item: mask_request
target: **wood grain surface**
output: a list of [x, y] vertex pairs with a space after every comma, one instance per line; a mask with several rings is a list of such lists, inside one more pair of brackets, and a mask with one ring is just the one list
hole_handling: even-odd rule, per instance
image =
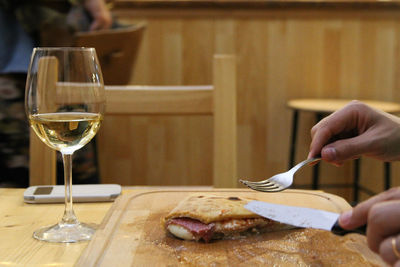
[[[238, 59], [237, 97], [238, 109], [238, 177], [260, 180], [286, 170], [288, 165], [291, 118], [292, 112], [286, 106], [288, 100], [296, 98], [331, 98], [364, 99], [400, 102], [399, 64], [400, 44], [400, 13], [389, 8], [345, 9], [328, 8], [312, 9], [271, 9], [265, 8], [251, 9], [191, 8], [189, 3], [185, 8], [159, 9], [128, 5], [114, 11], [120, 20], [127, 23], [146, 22], [146, 30], [130, 84], [142, 85], [195, 84], [211, 84], [212, 55], [216, 53], [236, 54]], [[125, 149], [112, 156], [121, 159], [121, 163], [105, 166], [112, 170], [118, 170], [118, 174], [131, 184], [212, 185], [212, 117], [200, 116], [189, 118], [139, 116], [126, 119], [106, 118], [104, 129], [113, 128], [115, 135], [124, 139]], [[382, 162], [363, 158], [361, 176], [361, 183], [376, 192], [383, 191], [383, 173]], [[299, 135], [296, 163], [307, 157], [310, 141], [310, 130], [314, 123], [314, 114], [305, 112], [300, 115]], [[339, 168], [323, 163], [321, 167], [321, 183], [348, 183], [352, 181], [352, 163], [348, 162]], [[311, 183], [311, 168], [306, 168], [297, 174], [295, 183], [301, 185]], [[350, 189], [323, 189], [351, 200], [352, 196]], [[399, 185], [399, 164], [395, 163], [393, 169], [393, 185]], [[114, 146], [115, 140], [109, 140], [104, 146]], [[121, 131], [127, 134], [121, 137]]]
[[326, 231], [307, 229], [289, 230], [252, 236], [245, 238], [229, 240], [223, 240], [207, 243], [179, 240], [167, 234], [160, 224], [160, 220], [183, 199], [190, 194], [236, 196], [262, 200], [276, 203], [317, 208], [335, 212], [341, 212], [350, 208], [349, 204], [342, 198], [319, 191], [289, 190], [274, 194], [264, 194], [246, 190], [233, 190], [190, 191], [180, 190], [149, 191], [144, 193], [134, 193], [125, 195], [117, 200], [112, 207], [90, 243], [81, 256], [76, 265], [81, 266], [146, 266], [150, 264], [159, 266], [267, 266], [273, 264], [283, 264], [287, 266], [297, 266], [301, 263], [308, 267], [314, 264], [331, 264], [342, 263], [354, 266], [368, 266], [368, 264], [381, 264], [379, 257], [368, 250], [364, 238], [359, 235], [352, 235], [344, 237], [338, 237]]
[[[81, 242], [73, 244], [53, 243], [44, 242], [37, 240], [32, 237], [34, 231], [42, 227], [53, 225], [60, 221], [63, 215], [64, 209], [64, 204], [28, 204], [23, 202], [23, 194], [25, 189], [7, 188], [0, 188], [0, 260], [0, 266], [73, 266], [88, 243], [89, 242]], [[78, 203], [74, 204], [74, 209], [79, 221], [98, 226], [113, 203], [104, 201], [103, 203]]]

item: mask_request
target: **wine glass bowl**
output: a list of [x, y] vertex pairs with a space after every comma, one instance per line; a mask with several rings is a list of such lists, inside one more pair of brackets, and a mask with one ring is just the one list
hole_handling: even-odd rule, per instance
[[74, 152], [88, 143], [96, 134], [102, 121], [105, 109], [105, 95], [102, 74], [94, 48], [71, 48], [34, 48], [32, 55], [27, 80], [25, 98], [25, 106], [28, 119], [33, 130], [42, 141], [51, 148], [61, 152], [64, 166], [65, 194], [65, 209], [63, 217], [59, 223], [49, 227], [42, 228], [34, 232], [33, 236], [37, 239], [50, 242], [76, 242], [90, 239], [95, 230], [90, 226], [79, 222], [74, 213], [72, 199], [72, 156]]

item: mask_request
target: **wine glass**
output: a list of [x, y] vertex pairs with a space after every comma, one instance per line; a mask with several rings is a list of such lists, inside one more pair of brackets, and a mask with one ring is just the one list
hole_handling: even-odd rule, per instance
[[25, 98], [25, 107], [30, 124], [37, 136], [48, 146], [61, 152], [64, 166], [65, 198], [65, 210], [61, 221], [53, 226], [41, 228], [34, 232], [33, 237], [40, 240], [51, 242], [74, 242], [90, 240], [95, 231], [92, 226], [79, 222], [73, 210], [72, 191], [72, 156], [74, 152], [88, 143], [96, 134], [102, 121], [105, 109], [105, 95], [102, 74], [94, 48], [67, 47], [63, 48], [34, 48], [32, 55], [27, 78]]

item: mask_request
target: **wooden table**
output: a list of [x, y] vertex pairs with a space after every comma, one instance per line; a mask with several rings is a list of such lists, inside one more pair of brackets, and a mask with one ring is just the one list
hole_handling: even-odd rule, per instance
[[[43, 226], [55, 224], [61, 219], [64, 209], [64, 204], [28, 204], [23, 202], [23, 193], [25, 189], [12, 189], [0, 188], [0, 266], [15, 266], [40, 265], [63, 266], [73, 266], [89, 242], [74, 243], [70, 244], [58, 244], [42, 242], [32, 238], [33, 231]], [[100, 224], [113, 202], [105, 202], [103, 203], [74, 203], [74, 210], [79, 220], [83, 222]], [[123, 189], [123, 194], [136, 191], [137, 192], [153, 189], [160, 189], [160, 187], [127, 187]], [[210, 189], [210, 187], [189, 187], [197, 189]], [[164, 189], [171, 189], [171, 187], [161, 187]], [[172, 187], [182, 189], [186, 187]]]
[[[10, 189], [0, 188], [0, 266], [10, 266], [44, 265], [48, 264], [54, 266], [72, 266], [80, 255], [83, 249], [87, 246], [88, 242], [84, 242], [72, 244], [55, 244], [38, 241], [32, 238], [33, 231], [43, 226], [54, 224], [60, 220], [63, 214], [64, 208], [64, 204], [27, 204], [23, 202], [23, 195], [24, 189]], [[99, 224], [110, 207], [113, 203], [110, 202], [106, 203], [78, 203], [74, 205], [75, 212], [79, 220], [83, 222], [87, 222]]]
[[[24, 189], [12, 189], [0, 188], [0, 266], [74, 266], [79, 259], [83, 261], [97, 259], [104, 254], [95, 253], [90, 249], [100, 244], [108, 228], [103, 224], [99, 230], [94, 243], [85, 242], [72, 244], [49, 243], [36, 240], [32, 237], [33, 231], [43, 226], [57, 223], [61, 218], [64, 208], [64, 204], [27, 204], [23, 202], [23, 195]], [[149, 196], [157, 193], [159, 198], [166, 199], [161, 194], [171, 194], [171, 192], [186, 194], [195, 191], [210, 191], [211, 187], [134, 187], [124, 188], [123, 193], [124, 197], [117, 202], [124, 207], [110, 209], [113, 203], [75, 203], [74, 208], [79, 219], [83, 222], [100, 224], [103, 220], [108, 221], [105, 216], [108, 211], [118, 213], [132, 206], [130, 200], [136, 196], [149, 197], [160, 204], [160, 200], [154, 200], [155, 195]], [[121, 246], [130, 249], [129, 243], [136, 242], [134, 238], [126, 239], [125, 230], [121, 228], [122, 236], [117, 233], [118, 244], [126, 242]], [[131, 215], [125, 217], [111, 215], [118, 220], [126, 219], [132, 220]], [[355, 241], [366, 248], [365, 238]], [[231, 192], [235, 189], [217, 189], [218, 192]], [[375, 255], [371, 258], [372, 262], [380, 262], [379, 257]], [[313, 197], [324, 193], [320, 191], [316, 191], [309, 195]], [[348, 205], [343, 198], [337, 198], [338, 203], [344, 202], [344, 208]], [[255, 192], [250, 190], [245, 193], [246, 189], [236, 189], [246, 194]], [[114, 255], [101, 250], [105, 247], [101, 246], [100, 253], [106, 253], [103, 255]], [[128, 252], [127, 257], [131, 256], [130, 261], [136, 253]], [[144, 221], [141, 223], [150, 223], [151, 216]], [[126, 206], [122, 203], [127, 199], [130, 204]], [[149, 256], [144, 256], [141, 260], [147, 261]], [[167, 257], [171, 260], [176, 261], [175, 257]], [[134, 233], [136, 227], [129, 227]], [[153, 202], [151, 210], [156, 209]], [[333, 199], [325, 197], [328, 202]], [[158, 207], [163, 210], [166, 206]], [[83, 266], [91, 266], [85, 263]], [[140, 227], [141, 222], [136, 226]], [[123, 227], [123, 223], [118, 225]], [[367, 256], [371, 253], [363, 254]], [[159, 248], [155, 245], [154, 249]], [[172, 253], [167, 255], [176, 255]]]

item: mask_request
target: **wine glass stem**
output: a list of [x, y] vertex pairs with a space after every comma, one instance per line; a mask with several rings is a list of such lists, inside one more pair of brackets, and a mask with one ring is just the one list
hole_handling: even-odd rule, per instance
[[73, 209], [72, 192], [72, 154], [62, 153], [63, 162], [64, 168], [64, 173], [65, 195], [65, 209], [64, 214], [62, 219], [62, 223], [71, 224], [75, 224], [79, 223], [76, 217]]

